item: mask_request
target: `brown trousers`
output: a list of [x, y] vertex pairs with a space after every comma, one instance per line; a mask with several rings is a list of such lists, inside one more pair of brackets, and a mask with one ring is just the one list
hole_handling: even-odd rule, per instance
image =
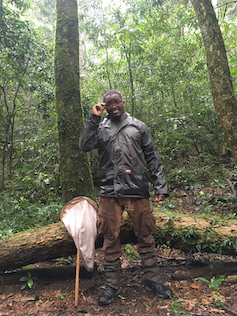
[[101, 197], [100, 195], [99, 199], [100, 207], [98, 215], [98, 224], [100, 229], [104, 236], [104, 240], [103, 247], [104, 257], [106, 261], [114, 261], [121, 256], [120, 231], [122, 219], [122, 213], [125, 208], [133, 224], [134, 231], [138, 241], [138, 252], [141, 254], [151, 253], [155, 251], [155, 242], [152, 236], [152, 233], [155, 227], [155, 218], [153, 214], [153, 209], [148, 198], [148, 199], [124, 197], [119, 198]]

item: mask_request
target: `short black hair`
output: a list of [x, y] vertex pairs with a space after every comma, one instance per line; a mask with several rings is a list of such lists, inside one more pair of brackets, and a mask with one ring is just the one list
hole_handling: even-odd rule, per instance
[[105, 102], [105, 98], [109, 95], [118, 94], [121, 98], [122, 100], [122, 96], [120, 92], [116, 90], [110, 90], [106, 92], [103, 98], [103, 102]]

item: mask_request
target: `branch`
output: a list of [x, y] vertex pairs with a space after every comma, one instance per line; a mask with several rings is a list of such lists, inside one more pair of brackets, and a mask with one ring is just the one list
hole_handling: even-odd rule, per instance
[[[16, 112], [15, 113], [16, 105], [16, 100], [21, 84], [21, 79], [20, 79], [15, 93], [14, 96], [13, 103], [13, 107], [11, 115], [13, 118], [14, 116]], [[21, 75], [22, 78], [23, 76], [26, 72], [28, 68], [28, 63], [29, 65], [30, 58], [28, 58], [26, 65]]]
[[233, 311], [234, 310], [228, 309], [230, 308], [226, 306], [222, 303], [220, 303], [220, 306], [226, 311], [231, 314], [235, 316], [237, 316], [237, 312]]
[[102, 28], [105, 43], [106, 59], [106, 71], [109, 83], [110, 89], [111, 90], [112, 90], [112, 86], [110, 78], [109, 69], [109, 60], [108, 49], [107, 38], [105, 28], [104, 19], [105, 21], [104, 15], [104, 11], [102, 1], [101, 2], [102, 18], [102, 24], [103, 30]]
[[1, 86], [1, 88], [3, 92], [4, 97], [4, 101], [7, 111], [8, 115], [9, 113], [9, 107], [8, 107], [6, 95], [4, 86]]
[[229, 1], [228, 0], [226, 1], [221, 4], [217, 4], [218, 9], [219, 8], [226, 5], [234, 3], [237, 3], [237, 0], [233, 0]]
[[234, 195], [237, 196], [237, 194], [232, 181], [231, 181], [233, 177], [231, 174], [230, 177], [227, 179], [226, 180], [230, 187]]

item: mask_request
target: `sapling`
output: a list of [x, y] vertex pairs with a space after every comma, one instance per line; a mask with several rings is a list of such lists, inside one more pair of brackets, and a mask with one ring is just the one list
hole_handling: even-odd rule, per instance
[[199, 277], [200, 280], [204, 282], [208, 283], [209, 288], [219, 289], [219, 284], [224, 280], [224, 276], [220, 276], [217, 280], [214, 276], [210, 281], [202, 277]]
[[30, 274], [32, 273], [28, 271], [27, 274], [27, 276], [25, 276], [21, 277], [19, 281], [22, 282], [26, 282], [21, 286], [21, 290], [25, 289], [28, 285], [29, 288], [33, 288], [32, 287], [34, 283], [35, 282], [33, 281], [38, 279]]

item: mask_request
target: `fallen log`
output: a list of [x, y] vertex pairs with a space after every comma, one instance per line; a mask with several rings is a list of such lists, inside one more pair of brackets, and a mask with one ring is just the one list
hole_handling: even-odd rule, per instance
[[[62, 222], [53, 224], [25, 231], [21, 233], [18, 233], [4, 241], [5, 240], [0, 240], [0, 272], [15, 269], [31, 263], [40, 262], [49, 260], [64, 256], [67, 256], [76, 254], [76, 248], [72, 238], [71, 237], [64, 226]], [[122, 243], [129, 242], [136, 242], [136, 238], [129, 223], [125, 221], [121, 229], [122, 237], [121, 239]], [[103, 237], [99, 231], [96, 242], [96, 248], [102, 247]]]
[[[185, 216], [177, 217], [161, 212], [155, 211], [156, 223], [156, 229], [154, 233], [154, 237], [158, 245], [165, 244], [171, 247], [185, 251], [194, 252], [200, 251], [222, 253], [222, 254], [237, 255], [237, 225], [220, 226], [216, 225], [212, 226], [208, 221], [202, 218], [195, 218], [192, 216]], [[69, 235], [63, 224], [61, 222], [15, 234], [5, 241], [0, 241], [0, 271], [5, 271], [15, 269], [31, 263], [40, 262], [76, 254], [76, 249], [73, 240]], [[132, 225], [125, 213], [121, 229], [121, 244], [136, 243], [136, 238], [133, 231]], [[96, 242], [96, 248], [102, 247], [103, 237], [99, 231]]]

